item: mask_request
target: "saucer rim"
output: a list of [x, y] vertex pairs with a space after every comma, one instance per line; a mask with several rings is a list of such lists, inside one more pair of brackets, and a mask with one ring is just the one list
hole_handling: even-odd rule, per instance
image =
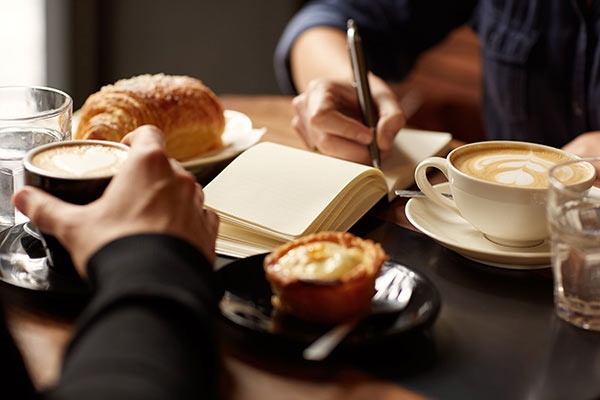
[[[425, 228], [416, 220], [415, 215], [420, 213], [415, 213], [415, 209], [420, 202], [429, 202], [428, 204], [443, 211], [441, 207], [430, 200], [426, 198], [412, 198], [407, 203], [405, 207], [405, 214], [410, 223], [419, 231], [428, 236], [443, 246], [460, 254], [466, 258], [488, 265], [501, 268], [518, 269], [540, 269], [549, 267], [551, 254], [549, 249], [545, 251], [524, 253], [520, 251], [518, 247], [503, 246], [508, 250], [487, 249], [467, 247], [450, 238], [431, 231]], [[433, 186], [439, 190], [448, 189], [449, 184], [445, 182]], [[548, 239], [535, 247], [548, 247]], [[459, 216], [466, 226], [472, 226]], [[427, 214], [425, 218], [430, 217]]]

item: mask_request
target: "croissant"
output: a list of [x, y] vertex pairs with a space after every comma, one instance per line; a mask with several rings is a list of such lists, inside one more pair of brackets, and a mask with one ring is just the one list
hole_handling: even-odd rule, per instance
[[221, 136], [225, 126], [223, 107], [214, 93], [199, 80], [186, 76], [172, 76], [161, 74], [154, 75], [142, 75], [118, 81], [114, 84], [105, 86], [99, 91], [89, 96], [82, 108], [80, 120], [73, 139], [96, 139], [114, 141], [119, 141], [129, 132], [142, 125], [149, 124], [155, 125], [164, 132], [166, 140], [166, 150], [168, 155], [180, 161], [191, 159], [209, 151], [222, 147]]

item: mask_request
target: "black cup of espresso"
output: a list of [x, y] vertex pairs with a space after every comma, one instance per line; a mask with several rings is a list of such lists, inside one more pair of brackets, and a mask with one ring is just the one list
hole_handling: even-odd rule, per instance
[[[25, 184], [37, 187], [65, 201], [80, 205], [85, 205], [99, 198], [103, 193], [115, 173], [122, 165], [127, 157], [129, 147], [119, 143], [96, 140], [74, 140], [53, 143], [37, 147], [27, 153], [23, 159]], [[49, 266], [57, 272], [73, 274], [74, 270], [70, 256], [63, 246], [52, 236], [41, 232], [47, 252]]]

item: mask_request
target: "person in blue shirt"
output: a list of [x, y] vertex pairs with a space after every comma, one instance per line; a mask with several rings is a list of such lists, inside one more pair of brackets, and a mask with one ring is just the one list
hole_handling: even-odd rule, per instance
[[324, 153], [369, 164], [369, 156], [365, 145], [371, 141], [371, 133], [359, 120], [358, 107], [354, 91], [345, 34], [347, 19], [353, 18], [359, 27], [370, 71], [370, 85], [379, 116], [377, 128], [377, 142], [384, 156], [397, 132], [406, 122], [397, 98], [387, 82], [403, 80], [421, 53], [440, 42], [455, 27], [468, 23], [480, 38], [482, 65], [482, 105], [486, 134], [489, 139], [523, 140], [559, 147], [581, 156], [600, 155], [600, 132], [592, 132], [600, 129], [600, 23], [600, 3], [592, 0], [463, 0], [458, 2], [437, 0], [319, 0], [310, 2], [290, 21], [279, 42], [275, 56], [275, 68], [279, 85], [285, 93], [301, 93], [294, 99], [295, 115], [293, 124], [308, 145]]

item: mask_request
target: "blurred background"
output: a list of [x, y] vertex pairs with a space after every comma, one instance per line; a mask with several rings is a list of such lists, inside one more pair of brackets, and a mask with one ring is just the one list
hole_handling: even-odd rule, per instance
[[[105, 84], [144, 73], [184, 74], [199, 78], [219, 95], [234, 94], [280, 94], [275, 80], [272, 61], [276, 43], [287, 22], [306, 0], [31, 0], [0, 0], [0, 85], [43, 85], [61, 89], [73, 96], [75, 109], [80, 108], [86, 98]], [[468, 27], [461, 27], [441, 44], [425, 54], [409, 77], [395, 87], [400, 96], [411, 93], [418, 108], [410, 120], [411, 125], [425, 129], [447, 131], [464, 140], [476, 140], [483, 137], [480, 109], [480, 80], [479, 45], [476, 36]]]
[[102, 85], [143, 73], [184, 74], [200, 78], [217, 93], [278, 93], [272, 65], [272, 58], [276, 43], [286, 23], [303, 2], [302, 0], [220, 0], [216, 1], [158, 0], [0, 0], [0, 30], [2, 62], [0, 69], [0, 84], [41, 84], [63, 89], [71, 94], [77, 107]]

